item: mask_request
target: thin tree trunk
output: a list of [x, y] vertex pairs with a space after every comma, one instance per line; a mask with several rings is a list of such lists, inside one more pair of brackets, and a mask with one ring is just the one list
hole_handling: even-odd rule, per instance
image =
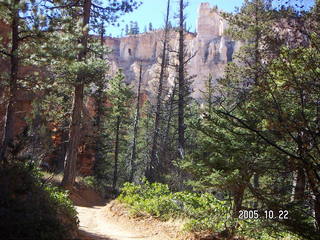
[[11, 30], [12, 38], [11, 42], [12, 46], [10, 56], [10, 63], [11, 67], [10, 71], [9, 94], [9, 98], [8, 103], [6, 107], [6, 113], [4, 126], [0, 154], [0, 160], [2, 160], [3, 166], [7, 164], [8, 147], [13, 143], [14, 135], [14, 117], [16, 100], [17, 90], [17, 82], [19, 67], [18, 51], [19, 45], [19, 11], [17, 7], [21, 0], [15, 0], [14, 5], [12, 11], [12, 17]]
[[138, 131], [140, 116], [140, 97], [141, 91], [142, 73], [142, 64], [140, 64], [139, 74], [139, 78], [137, 94], [136, 110], [134, 124], [133, 139], [132, 150], [130, 160], [130, 168], [129, 181], [132, 183], [135, 170], [136, 152], [136, 144], [138, 136]]
[[304, 169], [300, 168], [294, 172], [293, 186], [294, 186], [292, 198], [293, 201], [299, 201], [304, 199], [305, 186], [306, 186], [305, 176]]
[[[69, 186], [74, 184], [76, 175], [76, 166], [78, 154], [78, 150], [80, 141], [81, 133], [81, 115], [83, 106], [84, 90], [83, 76], [78, 75], [77, 80], [78, 84], [75, 85], [74, 90], [74, 99], [73, 103], [71, 120], [69, 130], [69, 139], [65, 161], [65, 165], [64, 176], [62, 182], [62, 186]], [[89, 29], [88, 27], [90, 16], [91, 4], [91, 0], [85, 0], [83, 7], [83, 33], [81, 41], [81, 44], [83, 48], [79, 53], [78, 57], [78, 61], [82, 61], [85, 59], [87, 52], [87, 46]]]
[[[168, 35], [169, 31], [168, 26], [169, 22], [170, 4], [170, 0], [168, 0], [167, 5], [167, 10], [165, 24], [165, 32], [163, 44], [161, 63], [161, 67], [159, 81], [156, 108], [153, 138], [151, 154], [151, 166], [156, 166], [159, 164], [159, 160], [157, 157], [159, 132], [160, 128], [161, 114], [162, 102], [163, 88], [163, 84], [166, 66], [167, 49], [168, 39]], [[156, 173], [150, 173], [152, 175]], [[152, 172], [153, 168], [151, 168]]]
[[314, 210], [316, 222], [316, 227], [319, 232], [320, 228], [320, 194], [316, 194], [318, 195], [315, 195], [314, 204]]
[[164, 149], [162, 149], [163, 155], [163, 159], [166, 160], [167, 158], [168, 149], [169, 141], [170, 127], [172, 119], [174, 103], [174, 100], [176, 92], [176, 82], [173, 88], [172, 93], [170, 97], [169, 109], [167, 122], [166, 125], [165, 136], [164, 134], [163, 144], [162, 144]]
[[244, 195], [245, 187], [244, 185], [239, 185], [241, 186], [236, 186], [233, 192], [233, 200], [234, 204], [233, 209], [233, 215], [236, 219], [239, 215], [239, 211], [241, 210], [242, 206], [243, 199]]
[[180, 0], [179, 15], [179, 43], [178, 58], [179, 62], [178, 69], [178, 78], [179, 90], [178, 111], [178, 149], [180, 157], [180, 158], [184, 158], [185, 148], [185, 127], [184, 123], [185, 101], [185, 81], [184, 64], [185, 66], [184, 57], [184, 1]]
[[310, 187], [314, 196], [314, 211], [316, 223], [317, 228], [320, 229], [320, 183], [318, 179], [319, 176], [318, 175], [315, 169], [312, 169], [311, 167], [307, 167], [310, 169], [306, 169], [306, 173]]
[[213, 113], [212, 112], [213, 107], [212, 104], [213, 106], [212, 100], [213, 102], [213, 91], [214, 93], [212, 83], [213, 81], [212, 76], [213, 75], [209, 74], [208, 81], [208, 106], [209, 114]]
[[[253, 186], [256, 190], [257, 189], [259, 188], [259, 174], [257, 173], [256, 172], [253, 176]], [[255, 208], [255, 210], [258, 206], [258, 201], [255, 201], [253, 204], [253, 208]]]
[[118, 176], [118, 164], [119, 146], [119, 136], [121, 119], [119, 115], [117, 118], [116, 127], [116, 138], [115, 142], [114, 159], [114, 166], [113, 183], [113, 191], [117, 190], [116, 189], [117, 182]]

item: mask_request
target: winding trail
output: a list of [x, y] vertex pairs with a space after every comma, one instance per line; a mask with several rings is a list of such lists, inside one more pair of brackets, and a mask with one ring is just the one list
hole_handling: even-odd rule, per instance
[[[180, 233], [181, 222], [175, 221], [162, 222], [151, 217], [146, 216], [136, 219], [131, 217], [126, 207], [115, 200], [111, 200], [107, 201], [102, 199], [101, 196], [91, 189], [79, 185], [71, 189], [70, 190], [70, 197], [73, 202], [78, 213], [80, 238], [82, 240], [181, 240]], [[192, 238], [186, 238], [189, 240]]]
[[90, 240], [122, 240], [145, 239], [153, 239], [152, 236], [145, 236], [141, 234], [136, 233], [133, 229], [129, 229], [117, 222], [106, 214], [105, 207], [97, 206], [90, 207], [86, 207], [76, 206], [78, 212], [78, 216], [80, 221], [80, 226], [79, 228], [83, 239]]

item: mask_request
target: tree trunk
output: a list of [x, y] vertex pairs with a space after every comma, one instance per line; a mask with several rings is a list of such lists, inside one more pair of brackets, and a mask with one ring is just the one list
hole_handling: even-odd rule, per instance
[[138, 130], [140, 115], [140, 94], [141, 90], [142, 74], [142, 64], [140, 64], [139, 77], [138, 87], [137, 94], [136, 112], [135, 116], [134, 125], [133, 140], [131, 156], [130, 161], [130, 168], [129, 181], [132, 183], [135, 170], [136, 151], [136, 143], [138, 135]]
[[[153, 140], [152, 144], [151, 157], [151, 166], [156, 166], [157, 169], [160, 163], [159, 159], [157, 157], [159, 132], [160, 128], [161, 114], [162, 102], [163, 88], [163, 84], [166, 66], [167, 47], [169, 28], [168, 30], [170, 7], [170, 0], [168, 0], [167, 5], [167, 10], [165, 24], [165, 32], [163, 44], [161, 63], [161, 67], [159, 81], [157, 97], [156, 108], [154, 127]], [[151, 173], [151, 175], [157, 174], [155, 173]], [[151, 168], [151, 171], [153, 171], [153, 168]]]
[[12, 38], [11, 42], [12, 46], [10, 54], [10, 63], [11, 67], [10, 72], [9, 93], [9, 97], [6, 109], [5, 121], [4, 126], [0, 154], [0, 160], [2, 160], [3, 165], [7, 165], [8, 151], [8, 147], [13, 144], [14, 136], [14, 117], [16, 100], [17, 90], [17, 82], [19, 66], [18, 52], [19, 44], [19, 11], [17, 7], [21, 0], [14, 0], [14, 6], [12, 10], [12, 17], [11, 30]]
[[176, 83], [175, 83], [173, 88], [172, 93], [170, 97], [169, 108], [168, 118], [167, 120], [165, 133], [164, 137], [163, 142], [164, 149], [162, 150], [163, 154], [163, 159], [165, 159], [166, 161], [168, 150], [167, 146], [168, 148], [170, 133], [170, 127], [172, 120], [174, 108], [174, 100], [176, 93]]
[[[260, 188], [259, 187], [259, 175], [260, 174], [256, 173], [253, 175], [253, 187], [256, 189]], [[258, 203], [256, 200], [253, 204], [253, 208], [256, 209], [258, 208]]]
[[304, 200], [305, 185], [306, 185], [304, 169], [300, 168], [294, 172], [293, 187], [294, 185], [292, 199], [294, 201], [299, 201]]
[[75, 181], [76, 175], [76, 165], [77, 161], [78, 151], [81, 135], [80, 131], [81, 125], [81, 117], [83, 101], [83, 94], [84, 84], [80, 84], [75, 87], [74, 99], [72, 111], [72, 115], [71, 122], [69, 128], [69, 140], [65, 160], [65, 165], [64, 174], [63, 178], [62, 185], [65, 186], [73, 185]]
[[235, 188], [233, 192], [233, 200], [234, 204], [233, 209], [233, 217], [237, 218], [239, 215], [239, 211], [240, 211], [242, 207], [242, 203], [244, 195], [245, 186], [243, 185], [239, 185], [241, 186], [235, 186]]
[[[73, 103], [71, 120], [69, 130], [69, 139], [65, 161], [65, 165], [64, 176], [62, 182], [62, 186], [69, 186], [74, 184], [76, 175], [76, 166], [78, 154], [78, 150], [80, 141], [81, 133], [80, 134], [81, 126], [81, 115], [83, 106], [84, 90], [84, 81], [83, 76], [79, 75], [77, 78], [77, 83], [74, 88], [74, 99]], [[79, 53], [78, 57], [78, 61], [82, 61], [85, 59], [87, 52], [87, 47], [89, 28], [88, 26], [90, 17], [91, 4], [91, 0], [85, 0], [83, 7], [83, 24], [82, 22], [83, 30], [81, 41], [81, 44], [83, 48]]]
[[180, 158], [184, 158], [185, 150], [185, 127], [184, 122], [185, 100], [185, 81], [184, 64], [185, 66], [184, 57], [184, 1], [180, 0], [179, 15], [179, 43], [178, 58], [179, 62], [178, 69], [178, 80], [179, 90], [178, 111], [178, 148], [179, 156]]
[[313, 201], [314, 207], [314, 212], [316, 223], [317, 228], [319, 231], [320, 227], [320, 184], [319, 177], [315, 169], [312, 169], [312, 167], [307, 167], [309, 168], [305, 170], [307, 176], [310, 187], [314, 196], [314, 203]]
[[117, 182], [118, 176], [118, 164], [119, 146], [119, 136], [121, 119], [119, 115], [117, 118], [116, 127], [116, 138], [115, 142], [114, 159], [114, 167], [113, 184], [113, 191], [117, 190], [116, 189]]
[[315, 196], [314, 203], [314, 208], [316, 223], [316, 227], [319, 232], [320, 230], [320, 194], [318, 194]]

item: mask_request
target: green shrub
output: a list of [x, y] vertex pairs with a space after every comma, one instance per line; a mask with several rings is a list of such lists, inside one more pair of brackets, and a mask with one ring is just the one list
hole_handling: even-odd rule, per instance
[[25, 240], [29, 239], [48, 240], [60, 240], [74, 237], [77, 226], [76, 212], [67, 196], [67, 193], [57, 188], [50, 185], [41, 184], [41, 176], [38, 170], [31, 165], [16, 164], [0, 169], [0, 230], [2, 239], [21, 239]]
[[56, 206], [59, 210], [67, 213], [67, 215], [74, 219], [77, 219], [77, 211], [76, 211], [72, 202], [68, 196], [69, 194], [67, 190], [63, 190], [55, 186], [49, 184], [45, 186], [44, 185], [44, 190], [49, 194], [49, 198], [51, 202], [52, 205]]
[[119, 201], [129, 206], [131, 213], [136, 216], [140, 216], [151, 215], [162, 220], [167, 220], [170, 218], [176, 218], [181, 217], [187, 220], [183, 228], [187, 231], [197, 232], [206, 231], [220, 233], [226, 231], [234, 231], [236, 228], [236, 234], [245, 238], [264, 240], [298, 240], [297, 238], [287, 233], [279, 227], [278, 232], [273, 229], [267, 228], [261, 221], [255, 220], [240, 220], [232, 217], [230, 204], [225, 201], [218, 200], [214, 195], [207, 193], [197, 193], [185, 191], [179, 192], [171, 192], [167, 185], [159, 183], [150, 183], [143, 179], [142, 184], [125, 183], [118, 198]]
[[144, 181], [141, 185], [130, 183], [125, 183], [123, 187], [120, 195], [118, 198], [119, 201], [128, 205], [131, 207], [131, 212], [135, 215], [143, 215], [148, 214], [164, 220], [166, 220], [172, 217], [182, 217], [190, 219], [185, 226], [185, 229], [189, 231], [214, 230], [222, 230], [228, 220], [229, 212], [229, 208], [226, 202], [217, 200], [213, 195], [207, 193], [199, 194], [185, 191], [181, 192], [172, 193], [167, 185], [159, 183], [151, 183]]

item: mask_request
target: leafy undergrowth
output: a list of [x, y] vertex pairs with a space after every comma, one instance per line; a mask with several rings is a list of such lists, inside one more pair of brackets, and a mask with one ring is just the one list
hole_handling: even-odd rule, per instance
[[[155, 183], [150, 183], [145, 180], [141, 184], [125, 183], [117, 200], [127, 206], [131, 214], [136, 217], [148, 216], [149, 215], [164, 221], [171, 219], [183, 218], [185, 223], [183, 227], [184, 231], [196, 233], [200, 239], [239, 239], [284, 240], [297, 240], [298, 238], [288, 234], [279, 229], [279, 231], [274, 231], [274, 229], [268, 229], [260, 222], [256, 220], [240, 220], [232, 217], [231, 208], [228, 202], [219, 200], [209, 193], [197, 193], [185, 191], [179, 192], [171, 192], [167, 184]], [[209, 232], [209, 238], [202, 238], [203, 234], [207, 236]]]
[[204, 231], [208, 230], [223, 231], [230, 222], [229, 206], [226, 202], [217, 200], [212, 194], [207, 193], [201, 194], [184, 191], [172, 193], [167, 185], [159, 183], [150, 183], [144, 180], [143, 184], [125, 183], [118, 198], [119, 201], [130, 206], [130, 212], [135, 216], [141, 216], [148, 214], [165, 221], [171, 218], [187, 218], [188, 220], [184, 227], [185, 230], [190, 231]]
[[45, 183], [41, 181], [42, 177], [40, 172], [31, 165], [19, 164], [14, 164], [0, 169], [0, 225], [1, 239], [23, 239], [52, 240], [75, 239], [77, 236], [77, 213], [74, 208], [72, 203], [68, 197], [68, 193], [49, 183]]

